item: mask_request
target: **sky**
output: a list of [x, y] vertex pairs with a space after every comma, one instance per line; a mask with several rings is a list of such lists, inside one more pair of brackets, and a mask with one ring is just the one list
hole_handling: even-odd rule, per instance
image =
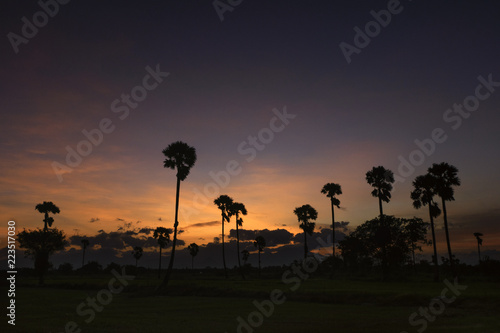
[[[197, 161], [180, 189], [180, 253], [176, 268], [191, 264], [185, 246], [193, 242], [202, 246], [198, 259], [201, 266], [221, 266], [220, 247], [213, 239], [221, 236], [221, 215], [212, 200], [225, 193], [248, 208], [242, 228], [248, 232], [243, 247], [255, 252], [251, 240], [259, 230], [267, 229], [270, 245], [264, 254], [268, 264], [285, 264], [301, 256], [302, 246], [294, 208], [308, 203], [318, 210], [317, 236], [326, 239], [331, 220], [329, 199], [319, 192], [325, 183], [334, 182], [342, 185], [341, 209], [336, 211], [336, 221], [346, 221], [351, 229], [378, 215], [378, 203], [364, 177], [372, 167], [381, 165], [395, 172], [396, 180], [390, 203], [384, 204], [384, 214], [428, 219], [426, 209], [414, 210], [410, 196], [412, 180], [434, 163], [446, 162], [457, 167], [462, 185], [455, 189], [455, 201], [447, 203], [452, 248], [464, 262], [477, 263], [475, 232], [484, 233], [483, 254], [500, 260], [499, 155], [500, 60], [498, 4], [491, 1], [292, 1], [225, 1], [105, 1], [72, 1], [62, 4], [47, 0], [46, 13], [38, 1], [2, 1], [1, 5], [0, 72], [3, 82], [0, 92], [0, 155], [0, 229], [5, 236], [8, 220], [14, 220], [18, 231], [43, 227], [43, 216], [33, 208], [39, 203], [52, 200], [60, 209], [53, 225], [66, 233], [72, 249], [55, 257], [54, 263], [71, 262], [78, 266], [81, 236], [90, 239], [89, 261], [132, 263], [131, 248], [139, 244], [147, 249], [143, 265], [155, 265], [156, 248], [150, 231], [158, 226], [173, 227], [175, 199], [175, 171], [163, 168], [163, 148], [180, 139], [196, 149]], [[436, 221], [438, 257], [446, 253], [442, 216]], [[224, 227], [231, 254], [234, 241], [230, 236], [234, 221]], [[20, 263], [30, 266], [31, 262], [18, 253]], [[339, 229], [339, 238], [349, 230]], [[2, 260], [7, 255], [2, 243]], [[424, 257], [432, 248], [425, 247]]]

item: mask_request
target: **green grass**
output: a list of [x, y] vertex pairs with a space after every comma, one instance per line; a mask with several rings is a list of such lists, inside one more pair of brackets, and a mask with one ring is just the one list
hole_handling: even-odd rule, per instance
[[[290, 291], [291, 284], [285, 284], [279, 279], [270, 279], [243, 281], [234, 278], [227, 281], [218, 277], [199, 279], [189, 278], [173, 280], [166, 295], [157, 296], [153, 291], [159, 282], [152, 276], [140, 276], [132, 282], [127, 290], [113, 296], [113, 300], [100, 312], [96, 312], [95, 321], [84, 323], [88, 316], [79, 316], [76, 312], [77, 306], [89, 297], [94, 297], [101, 288], [106, 287], [112, 275], [104, 275], [90, 277], [62, 276], [47, 278], [47, 287], [37, 288], [35, 280], [21, 278], [16, 295], [17, 312], [15, 329], [11, 332], [64, 332], [65, 323], [75, 321], [84, 332], [237, 332], [238, 316], [247, 319], [249, 314], [257, 310], [252, 302], [267, 300], [272, 290], [279, 289], [285, 293], [286, 301], [280, 305], [275, 305], [273, 314], [264, 320], [255, 332], [397, 332], [417, 332], [417, 328], [409, 324], [408, 317], [421, 306], [427, 307], [431, 299], [441, 294], [444, 284], [428, 282], [402, 282], [392, 283], [320, 279], [312, 279], [302, 282], [296, 291]], [[464, 281], [468, 288], [433, 322], [429, 322], [426, 332], [500, 332], [500, 285], [496, 283]]]

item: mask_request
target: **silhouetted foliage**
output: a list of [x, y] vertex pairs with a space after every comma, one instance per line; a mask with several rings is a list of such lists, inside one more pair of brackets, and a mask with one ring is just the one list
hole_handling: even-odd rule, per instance
[[457, 277], [457, 273], [454, 267], [454, 263], [450, 241], [446, 207], [445, 202], [448, 201], [454, 201], [454, 186], [460, 186], [461, 182], [457, 175], [458, 171], [456, 167], [443, 162], [438, 164], [434, 163], [428, 170], [428, 173], [434, 177], [434, 188], [435, 192], [442, 200], [442, 206], [445, 231], [448, 253], [452, 274]]
[[172, 272], [175, 254], [176, 245], [177, 241], [178, 219], [179, 202], [180, 182], [185, 180], [189, 174], [190, 170], [194, 165], [197, 159], [195, 148], [181, 141], [177, 141], [166, 147], [162, 152], [166, 158], [164, 161], [164, 167], [177, 170], [176, 177], [177, 180], [176, 185], [176, 201], [175, 208], [174, 231], [170, 260], [165, 277], [162, 283], [157, 289], [164, 288], [167, 286]]
[[21, 248], [25, 249], [25, 255], [32, 258], [35, 263], [35, 270], [39, 278], [39, 283], [41, 286], [44, 282], [43, 278], [49, 267], [49, 256], [58, 251], [63, 250], [66, 244], [64, 233], [56, 228], [44, 230], [39, 229], [33, 230], [24, 230], [16, 235]]
[[224, 272], [226, 278], [228, 278], [226, 265], [225, 258], [224, 235], [224, 222], [230, 223], [231, 212], [231, 208], [233, 204], [233, 199], [226, 195], [221, 195], [216, 199], [214, 200], [214, 204], [221, 210], [222, 222], [222, 232], [221, 237], [222, 249], [222, 253]]
[[379, 204], [380, 216], [384, 215], [383, 214], [382, 201], [386, 202], [390, 202], [392, 187], [392, 183], [394, 183], [394, 176], [392, 171], [384, 168], [383, 166], [374, 167], [366, 173], [366, 180], [374, 189], [371, 194], [379, 199]]
[[161, 270], [161, 261], [162, 249], [166, 247], [170, 241], [170, 234], [172, 233], [172, 229], [168, 229], [163, 227], [157, 227], [154, 232], [153, 237], [158, 240], [157, 241], [159, 245], [159, 263], [158, 274], [158, 278], [160, 278]]
[[308, 253], [307, 238], [307, 234], [312, 235], [315, 227], [315, 223], [310, 220], [316, 220], [318, 215], [317, 211], [313, 207], [308, 204], [299, 207], [295, 208], [294, 213], [298, 217], [299, 226], [304, 232], [304, 258], [306, 258]]
[[79, 271], [86, 274], [96, 274], [102, 272], [103, 269], [101, 264], [100, 264], [96, 261], [90, 261], [90, 262], [84, 265]]
[[257, 236], [254, 242], [254, 246], [258, 249], [258, 265], [259, 277], [261, 273], [261, 257], [260, 255], [266, 245], [266, 241], [261, 235]]
[[331, 201], [332, 228], [332, 234], [333, 256], [335, 256], [335, 226], [334, 209], [335, 205], [338, 209], [340, 204], [340, 200], [335, 196], [337, 195], [341, 195], [342, 193], [341, 187], [339, 184], [333, 183], [328, 183], [323, 186], [321, 193], [326, 195]]
[[132, 255], [133, 255], [136, 261], [136, 262], [135, 266], [137, 270], [138, 260], [142, 257], [143, 253], [143, 248], [138, 246], [135, 246], [133, 252], [132, 250]]
[[433, 199], [436, 194], [435, 185], [436, 181], [433, 175], [428, 173], [425, 175], [417, 176], [413, 182], [414, 189], [411, 193], [410, 196], [413, 201], [413, 205], [417, 210], [423, 206], [429, 206], [429, 212], [433, 250], [433, 254], [432, 258], [434, 265], [434, 281], [439, 282], [439, 270], [437, 254], [437, 250], [435, 232], [434, 219], [440, 215], [441, 211], [437, 203]]
[[47, 231], [48, 227], [51, 227], [53, 223], [54, 219], [48, 215], [49, 213], [56, 214], [60, 213], [60, 209], [52, 202], [51, 201], [47, 202], [45, 201], [41, 204], [37, 204], [35, 208], [35, 210], [39, 211], [40, 213], [44, 214], [44, 226], [43, 231]]
[[245, 280], [244, 272], [243, 272], [240, 259], [239, 234], [239, 226], [242, 226], [243, 220], [240, 216], [240, 214], [245, 215], [247, 215], [247, 210], [244, 204], [237, 202], [233, 202], [229, 210], [230, 215], [234, 215], [236, 220], [236, 225], [237, 247], [237, 260], [240, 273], [241, 274], [243, 279]]
[[66, 273], [69, 273], [73, 271], [73, 267], [71, 263], [62, 263], [64, 264], [60, 264], [58, 268], [58, 271]]
[[198, 254], [199, 250], [199, 246], [195, 243], [191, 243], [188, 247], [188, 250], [192, 258], [192, 269], [194, 269], [194, 257]]

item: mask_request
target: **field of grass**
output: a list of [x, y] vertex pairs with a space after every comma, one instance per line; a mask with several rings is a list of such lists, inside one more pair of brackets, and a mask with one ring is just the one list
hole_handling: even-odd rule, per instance
[[[415, 320], [420, 320], [417, 325], [410, 325], [409, 316], [421, 307], [428, 307], [432, 299], [440, 295], [446, 284], [423, 281], [392, 282], [354, 281], [339, 279], [315, 278], [284, 283], [281, 279], [254, 279], [243, 281], [236, 277], [226, 280], [220, 277], [207, 277], [177, 276], [170, 284], [166, 294], [158, 295], [153, 291], [160, 281], [153, 275], [137, 276], [121, 293], [113, 294], [109, 303], [94, 311], [95, 317], [91, 319], [87, 297], [95, 298], [103, 288], [107, 290], [112, 273], [93, 276], [54, 276], [47, 279], [46, 287], [37, 287], [35, 279], [20, 279], [16, 295], [16, 325], [12, 332], [66, 332], [65, 326], [70, 321], [68, 332], [122, 332], [322, 332], [415, 332], [427, 322], [426, 332], [500, 332], [500, 287], [499, 283], [464, 280], [460, 284], [468, 287], [437, 316], [429, 315], [432, 320], [424, 320], [420, 314]], [[270, 310], [270, 294], [275, 289], [284, 293], [278, 299], [281, 304], [274, 304]], [[254, 301], [263, 304], [268, 316], [259, 313]], [[255, 326], [240, 327], [239, 317]], [[87, 311], [85, 315], [78, 315], [77, 310], [78, 306]]]

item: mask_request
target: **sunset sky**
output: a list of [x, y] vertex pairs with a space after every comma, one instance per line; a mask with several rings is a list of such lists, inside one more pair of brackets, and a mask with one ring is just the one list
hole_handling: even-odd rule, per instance
[[[473, 232], [484, 233], [483, 253], [500, 260], [499, 154], [500, 84], [499, 4], [491, 1], [379, 1], [245, 1], [219, 15], [212, 1], [73, 1], [63, 5], [37, 29], [37, 34], [20, 42], [25, 22], [44, 19], [38, 2], [10, 1], [1, 2], [1, 91], [0, 229], [5, 235], [8, 220], [15, 220], [18, 230], [42, 227], [43, 216], [34, 209], [35, 204], [51, 200], [61, 209], [53, 225], [73, 237], [74, 256], [59, 259], [77, 261], [80, 236], [93, 239], [89, 260], [113, 261], [114, 251], [103, 252], [108, 245], [127, 251], [133, 243], [122, 237], [133, 235], [152, 246], [148, 230], [160, 226], [173, 228], [176, 172], [163, 168], [163, 149], [178, 139], [196, 148], [198, 160], [181, 187], [180, 240], [207, 245], [206, 265], [221, 266], [218, 247], [212, 241], [221, 234], [220, 212], [212, 202], [219, 194], [228, 194], [249, 209], [242, 228], [249, 230], [270, 229], [269, 239], [283, 237], [271, 251], [282, 252], [282, 263], [289, 263], [302, 240], [293, 238], [300, 230], [293, 209], [307, 203], [318, 209], [318, 231], [331, 225], [330, 202], [320, 191], [325, 182], [342, 184], [341, 209], [336, 211], [336, 221], [349, 221], [352, 228], [378, 215], [378, 203], [364, 177], [373, 166], [382, 165], [396, 174], [392, 201], [384, 206], [385, 214], [428, 219], [427, 209], [415, 210], [409, 196], [412, 180], [434, 163], [447, 162], [457, 167], [462, 185], [456, 189], [455, 201], [447, 204], [452, 249], [469, 263], [476, 264], [476, 244]], [[443, 224], [441, 216], [437, 221], [438, 254], [445, 255]], [[372, 37], [359, 37], [367, 26]], [[226, 225], [226, 238], [235, 224]], [[128, 253], [123, 262], [134, 262]], [[175, 266], [184, 267], [183, 256]], [[346, 45], [353, 51], [346, 58]], [[84, 133], [91, 133], [93, 144]], [[376, 15], [385, 27], [375, 22]]]

